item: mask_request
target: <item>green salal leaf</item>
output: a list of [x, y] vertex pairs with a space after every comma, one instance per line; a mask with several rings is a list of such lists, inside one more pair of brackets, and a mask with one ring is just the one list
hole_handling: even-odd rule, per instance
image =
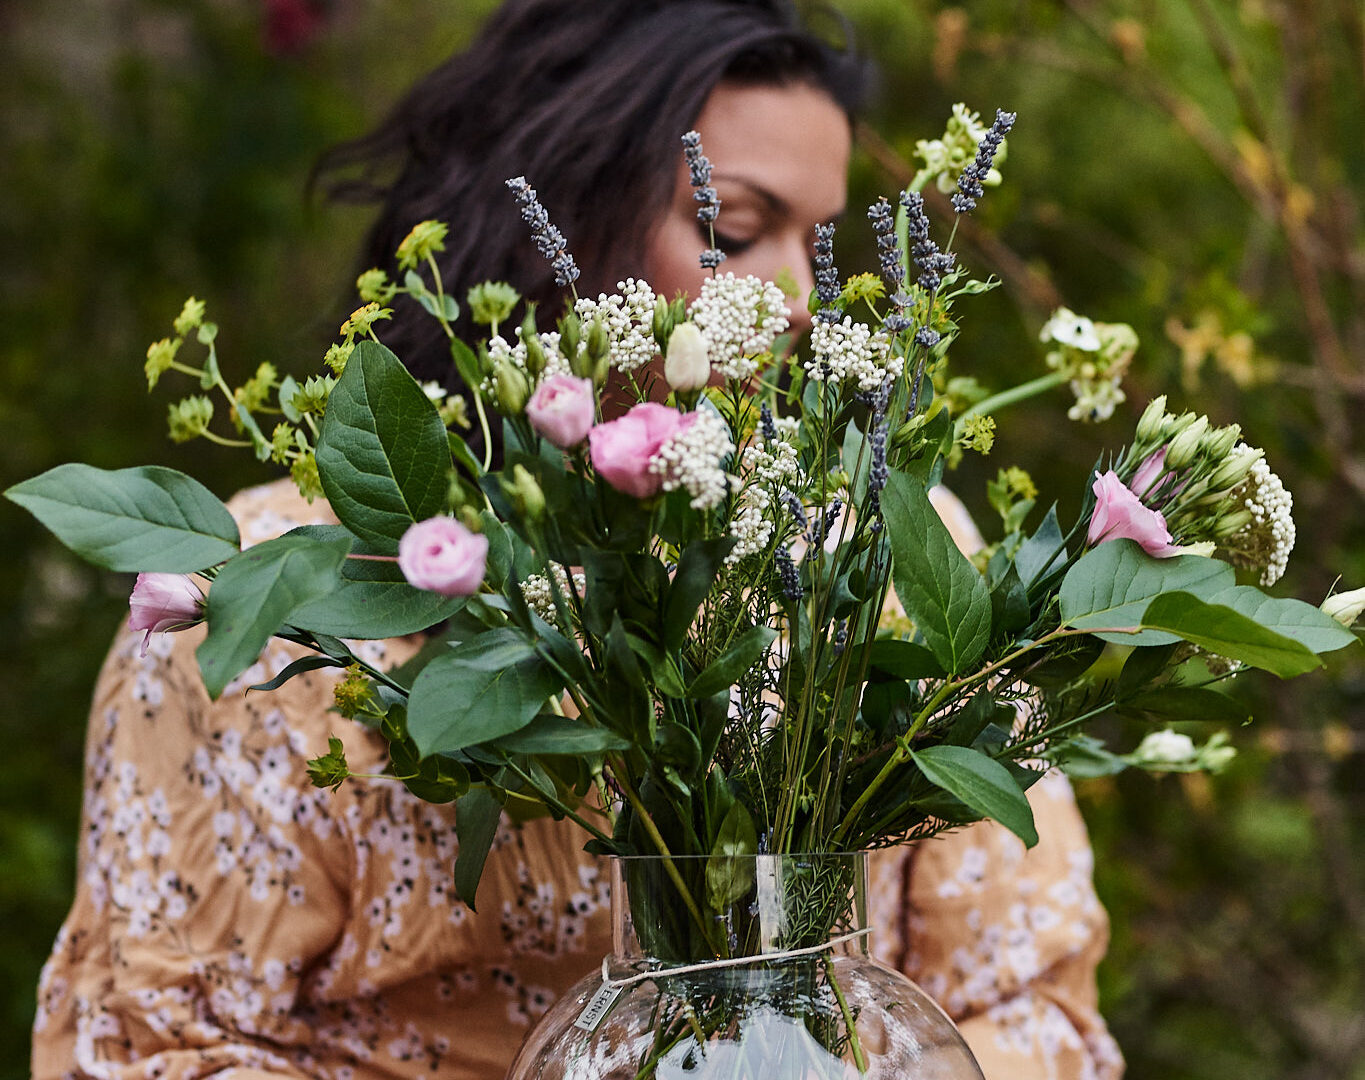
[[455, 820], [458, 848], [454, 870], [454, 883], [457, 895], [472, 911], [476, 909], [476, 893], [486, 860], [497, 832], [502, 810], [501, 805], [488, 788], [480, 786], [472, 788], [455, 802]]
[[446, 430], [434, 405], [390, 350], [370, 340], [358, 344], [330, 395], [316, 451], [320, 482], [337, 519], [355, 534], [386, 553], [393, 553], [401, 536], [412, 523], [431, 517], [443, 511], [451, 457]]
[[338, 589], [340, 568], [350, 546], [346, 540], [317, 541], [304, 537], [282, 536], [250, 548], [225, 563], [208, 593], [206, 616], [208, 634], [195, 652], [207, 691], [212, 698], [217, 698], [228, 683], [256, 661], [271, 636], [290, 623], [293, 611]]
[[302, 629], [320, 629], [338, 637], [373, 640], [402, 636], [421, 632], [457, 613], [466, 603], [466, 597], [448, 597], [403, 583], [383, 582], [358, 582], [342, 580], [335, 592], [301, 606], [291, 616], [290, 622]]
[[954, 674], [970, 667], [982, 654], [990, 638], [992, 604], [986, 582], [959, 549], [933, 507], [924, 485], [914, 478], [892, 470], [881, 500], [893, 557], [892, 579], [898, 598], [934, 656], [947, 672]]
[[1208, 603], [1224, 606], [1250, 618], [1265, 627], [1299, 642], [1316, 654], [1331, 652], [1351, 644], [1357, 640], [1354, 634], [1317, 607], [1297, 599], [1270, 597], [1254, 586], [1237, 585], [1217, 592], [1205, 598]]
[[1209, 652], [1266, 670], [1284, 679], [1300, 675], [1323, 665], [1316, 654], [1304, 644], [1277, 632], [1226, 606], [1207, 603], [1191, 593], [1171, 592], [1157, 597], [1148, 606], [1142, 618], [1141, 626], [1170, 633]]
[[1029, 848], [1039, 842], [1032, 811], [1024, 792], [1006, 767], [996, 760], [969, 747], [941, 745], [911, 752], [911, 757], [928, 781], [948, 792], [974, 811], [998, 822], [1020, 837]]
[[[421, 632], [451, 617], [464, 607], [468, 598], [445, 596], [416, 588], [407, 583], [395, 562], [361, 558], [349, 558], [344, 561], [337, 589], [325, 596], [300, 606], [291, 617], [291, 623], [301, 629], [324, 632], [335, 637], [375, 640]], [[341, 526], [316, 525], [300, 527], [290, 531], [286, 536], [305, 536], [315, 540], [346, 541], [351, 556], [379, 554], [373, 548]]]
[[881, 639], [874, 641], [867, 656], [870, 667], [900, 679], [915, 680], [941, 677], [945, 671], [932, 652], [924, 646], [914, 642], [895, 639]]
[[734, 537], [722, 537], [709, 540], [694, 541], [683, 550], [668, 593], [664, 611], [663, 630], [663, 645], [666, 650], [676, 650], [681, 646], [701, 604], [709, 592], [723, 564], [723, 560], [736, 543]]
[[1169, 722], [1214, 722], [1224, 724], [1238, 725], [1249, 719], [1250, 711], [1245, 705], [1228, 695], [1206, 687], [1167, 686], [1135, 695], [1120, 703], [1119, 711], [1126, 714], [1131, 713], [1156, 717]]
[[777, 632], [768, 626], [757, 626], [746, 631], [738, 637], [725, 653], [706, 668], [693, 682], [687, 692], [690, 698], [706, 698], [733, 684], [751, 667], [758, 662], [777, 636]]
[[407, 729], [423, 757], [431, 753], [456, 751], [505, 736], [526, 726], [562, 686], [552, 669], [516, 631], [506, 629], [486, 632], [457, 646], [449, 653], [432, 660], [415, 679], [408, 705]]
[[753, 857], [757, 851], [757, 834], [752, 818], [741, 802], [735, 801], [724, 818], [706, 865], [707, 896], [709, 908], [714, 912], [722, 912], [748, 892], [754, 886], [755, 862]]
[[1233, 567], [1219, 560], [1192, 555], [1157, 558], [1147, 555], [1137, 543], [1125, 539], [1103, 542], [1078, 560], [1063, 578], [1058, 595], [1063, 625], [1092, 632], [1103, 641], [1139, 646], [1170, 644], [1182, 636], [1149, 627], [1136, 633], [1120, 632], [1123, 628], [1140, 629], [1149, 604], [1161, 594], [1180, 591], [1206, 598], [1235, 584]]
[[75, 554], [98, 566], [115, 571], [189, 573], [222, 563], [239, 552], [240, 540], [236, 523], [224, 505], [203, 485], [176, 470], [154, 466], [107, 471], [80, 463], [63, 464], [8, 489], [5, 496], [30, 512]]
[[614, 750], [630, 749], [631, 743], [627, 739], [607, 729], [590, 724], [581, 718], [541, 712], [524, 727], [495, 741], [492, 746], [509, 753], [543, 755], [595, 755]]

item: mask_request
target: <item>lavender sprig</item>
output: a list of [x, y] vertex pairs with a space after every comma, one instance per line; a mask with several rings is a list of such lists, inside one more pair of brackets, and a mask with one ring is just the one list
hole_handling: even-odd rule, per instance
[[817, 297], [821, 305], [815, 316], [817, 320], [827, 323], [838, 322], [839, 313], [835, 305], [841, 293], [838, 276], [833, 259], [833, 242], [835, 227], [833, 223], [816, 225], [816, 239], [814, 245], [814, 260]]
[[872, 224], [877, 244], [881, 273], [887, 287], [892, 309], [883, 320], [883, 325], [888, 333], [895, 334], [909, 328], [911, 323], [904, 313], [912, 299], [904, 293], [904, 270], [900, 249], [895, 238], [895, 218], [889, 202], [883, 197], [869, 208], [868, 217]]
[[689, 181], [694, 190], [692, 198], [700, 204], [697, 213], [697, 220], [711, 230], [712, 246], [701, 253], [698, 260], [704, 269], [715, 269], [726, 259], [725, 253], [714, 246], [714, 235], [713, 226], [718, 214], [721, 203], [716, 190], [711, 184], [712, 164], [702, 151], [700, 134], [694, 130], [683, 134], [684, 157], [689, 171]]
[[995, 119], [990, 128], [979, 143], [975, 159], [965, 167], [958, 180], [958, 189], [951, 197], [952, 204], [957, 214], [968, 212], [976, 207], [976, 201], [984, 195], [982, 183], [989, 173], [995, 156], [1004, 138], [1015, 122], [1017, 114], [997, 109]]
[[536, 190], [530, 186], [523, 175], [506, 180], [506, 185], [512, 193], [520, 209], [522, 218], [531, 229], [538, 250], [549, 261], [554, 272], [556, 284], [562, 287], [570, 286], [581, 274], [573, 258], [567, 251], [567, 242], [559, 229], [550, 222], [548, 214], [540, 202]]
[[922, 194], [908, 189], [902, 193], [900, 201], [907, 211], [908, 234], [911, 256], [920, 271], [917, 283], [926, 293], [934, 293], [941, 283], [941, 277], [952, 269], [955, 261], [954, 254], [941, 252], [929, 234], [929, 224]]
[[775, 554], [775, 559], [783, 593], [788, 600], [798, 603], [803, 597], [804, 593], [800, 580], [800, 574], [791, 557], [789, 550], [784, 546], [779, 546]]

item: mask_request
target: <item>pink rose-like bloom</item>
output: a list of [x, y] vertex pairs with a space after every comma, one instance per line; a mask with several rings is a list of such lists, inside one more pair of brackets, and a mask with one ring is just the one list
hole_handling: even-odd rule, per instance
[[1088, 543], [1094, 546], [1109, 540], [1125, 538], [1137, 542], [1150, 556], [1164, 557], [1177, 553], [1171, 542], [1171, 537], [1162, 514], [1143, 505], [1139, 498], [1122, 482], [1112, 469], [1102, 475], [1098, 475], [1092, 488], [1097, 500], [1088, 531]]
[[591, 460], [596, 471], [618, 490], [642, 499], [656, 494], [661, 488], [663, 477], [649, 471], [649, 463], [667, 441], [679, 432], [692, 418], [660, 404], [645, 402], [636, 405], [618, 419], [597, 425], [588, 433]]
[[559, 374], [543, 380], [527, 403], [525, 409], [526, 415], [532, 426], [539, 434], [561, 449], [570, 449], [580, 444], [587, 436], [594, 423], [596, 405], [592, 379]]
[[1131, 490], [1140, 498], [1147, 495], [1164, 471], [1164, 465], [1167, 448], [1163, 447], [1148, 456], [1139, 467], [1132, 480]]
[[408, 582], [418, 588], [449, 596], [469, 596], [477, 592], [485, 576], [488, 546], [488, 537], [473, 532], [451, 517], [439, 516], [415, 523], [406, 530], [399, 543], [398, 565]]
[[129, 599], [130, 614], [128, 628], [134, 631], [145, 631], [141, 653], [145, 656], [151, 634], [186, 629], [202, 621], [204, 609], [204, 595], [188, 575], [169, 573], [139, 573]]

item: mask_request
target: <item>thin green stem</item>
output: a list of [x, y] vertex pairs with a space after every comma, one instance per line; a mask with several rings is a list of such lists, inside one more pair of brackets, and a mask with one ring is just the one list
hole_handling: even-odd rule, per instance
[[966, 420], [979, 415], [989, 415], [1006, 407], [1031, 398], [1063, 384], [1068, 380], [1068, 376], [1063, 372], [1058, 371], [1047, 374], [993, 395], [963, 411], [955, 421], [955, 432], [960, 435]]

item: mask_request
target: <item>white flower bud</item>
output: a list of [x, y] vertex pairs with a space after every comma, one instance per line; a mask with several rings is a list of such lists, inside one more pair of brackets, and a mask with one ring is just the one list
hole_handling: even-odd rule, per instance
[[1166, 459], [1166, 467], [1172, 470], [1184, 468], [1193, 461], [1201, 442], [1209, 426], [1207, 417], [1201, 415], [1170, 442]]
[[1137, 440], [1144, 443], [1159, 438], [1164, 417], [1167, 399], [1165, 395], [1161, 395], [1150, 402], [1144, 411], [1138, 422], [1135, 434]]
[[1365, 588], [1359, 588], [1354, 590], [1329, 596], [1321, 605], [1321, 610], [1347, 628], [1351, 628], [1365, 611]]
[[1196, 747], [1191, 738], [1187, 735], [1167, 729], [1162, 731], [1152, 732], [1146, 735], [1132, 755], [1134, 761], [1147, 766], [1176, 765], [1190, 765], [1196, 756]]
[[674, 328], [668, 340], [664, 369], [665, 379], [674, 390], [680, 393], [690, 393], [702, 389], [710, 381], [711, 369], [706, 338], [693, 322], [681, 322]]

